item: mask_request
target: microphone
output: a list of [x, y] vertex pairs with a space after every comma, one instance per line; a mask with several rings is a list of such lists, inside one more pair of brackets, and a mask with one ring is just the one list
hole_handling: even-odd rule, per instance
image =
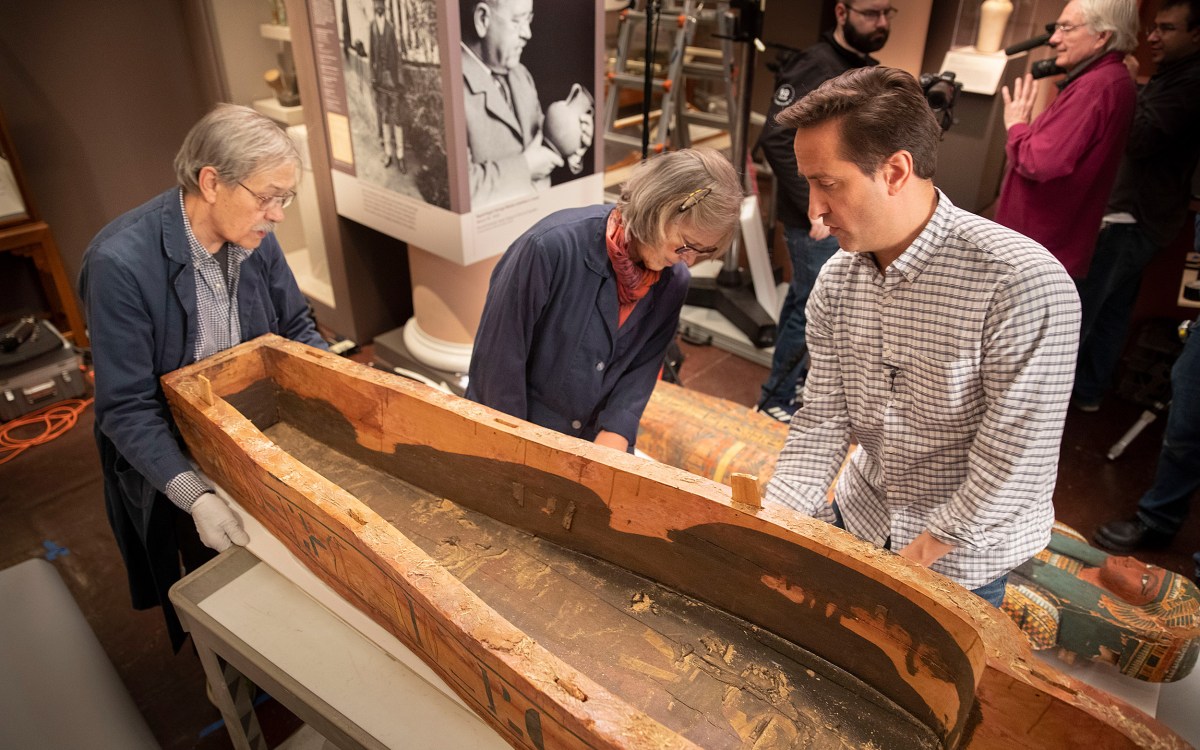
[[1004, 51], [1007, 56], [1012, 56], [1030, 50], [1048, 43], [1054, 32], [1055, 23], [1048, 23], [1045, 27], [1047, 33], [1006, 47]]
[[1052, 34], [1044, 34], [1015, 44], [1005, 48], [1004, 52], [1008, 56], [1012, 56], [1038, 47], [1047, 44]]

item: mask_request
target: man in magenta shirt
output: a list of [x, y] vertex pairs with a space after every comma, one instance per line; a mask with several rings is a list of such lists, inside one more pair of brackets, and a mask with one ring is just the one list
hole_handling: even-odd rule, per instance
[[1029, 122], [1036, 92], [1030, 75], [1015, 81], [1012, 94], [1004, 87], [1007, 168], [994, 220], [1039, 242], [1055, 255], [1074, 279], [1085, 278], [1103, 215], [1132, 122], [1137, 90], [1123, 59], [1137, 44], [1138, 18], [1136, 0], [1071, 0], [1060, 14], [1050, 41], [1056, 52], [1055, 63], [1068, 72], [1054, 101], [1034, 122]]

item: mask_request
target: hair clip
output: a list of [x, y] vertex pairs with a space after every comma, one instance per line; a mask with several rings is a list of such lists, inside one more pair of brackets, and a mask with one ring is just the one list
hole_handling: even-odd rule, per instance
[[711, 188], [706, 187], [692, 191], [683, 201], [679, 208], [679, 212], [684, 212], [690, 209], [702, 201], [712, 192]]

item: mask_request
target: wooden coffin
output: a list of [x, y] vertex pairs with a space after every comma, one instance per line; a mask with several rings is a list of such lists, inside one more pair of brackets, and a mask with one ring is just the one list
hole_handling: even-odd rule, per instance
[[637, 448], [661, 462], [727, 484], [734, 472], [755, 475], [761, 486], [766, 486], [787, 436], [788, 425], [736, 403], [659, 380], [643, 413], [639, 426]]
[[1200, 590], [1185, 577], [1127, 556], [1110, 555], [1087, 544], [1083, 536], [1067, 525], [1056, 523], [1049, 546], [1011, 574], [1003, 610], [1022, 627], [1035, 650], [1060, 647], [1069, 659], [1077, 656], [1113, 664], [1120, 673], [1149, 682], [1173, 682], [1190, 675], [1200, 655]]
[[730, 488], [671, 467], [569, 438], [427, 387], [271, 335], [257, 339], [162, 378], [178, 426], [198, 464], [325, 581], [419, 655], [515, 748], [1049, 747], [1186, 747], [1177, 735], [1128, 705], [1070, 679], [1034, 659], [1022, 635], [1004, 615], [941, 577], [819, 522], [731, 501]]

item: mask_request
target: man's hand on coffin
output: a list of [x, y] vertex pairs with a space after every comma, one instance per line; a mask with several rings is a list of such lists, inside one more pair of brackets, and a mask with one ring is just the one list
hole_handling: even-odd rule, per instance
[[953, 545], [940, 541], [927, 530], [923, 530], [910, 544], [898, 551], [899, 555], [916, 562], [923, 566], [928, 567], [953, 549]]
[[225, 550], [232, 544], [243, 546], [248, 543], [249, 538], [238, 519], [223, 500], [212, 493], [204, 493], [192, 505], [190, 510], [201, 541], [208, 547], [219, 552]]

